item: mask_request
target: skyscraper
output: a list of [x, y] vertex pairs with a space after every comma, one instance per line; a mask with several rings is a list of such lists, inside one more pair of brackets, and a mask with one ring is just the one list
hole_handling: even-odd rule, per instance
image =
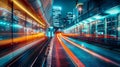
[[61, 7], [55, 6], [53, 8], [53, 26], [56, 27], [61, 27], [62, 26], [61, 17]]
[[66, 24], [71, 24], [72, 23], [73, 17], [73, 13], [71, 12], [67, 12], [66, 16], [67, 20], [68, 23]]

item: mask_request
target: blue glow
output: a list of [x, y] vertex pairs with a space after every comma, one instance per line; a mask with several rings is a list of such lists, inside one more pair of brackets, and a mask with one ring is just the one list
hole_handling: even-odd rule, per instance
[[78, 24], [82, 25], [84, 23], [81, 22]]
[[99, 15], [95, 15], [94, 17], [93, 15], [93, 18], [98, 19], [104, 18], [103, 17]]
[[4, 21], [0, 21], [0, 25], [9, 26], [10, 24], [9, 23]]
[[83, 21], [85, 22], [83, 23], [89, 23], [91, 21], [88, 19]]
[[1, 25], [3, 23], [1, 22], [0, 22]]
[[87, 19], [88, 23], [89, 22], [95, 21], [91, 18]]
[[5, 25], [7, 23], [2, 23]]
[[7, 25], [8, 23], [4, 21], [0, 21], [0, 24], [3, 25]]
[[11, 24], [6, 24], [9, 26]]
[[112, 8], [107, 10], [106, 12], [105, 10], [105, 13], [112, 14], [112, 15], [120, 13], [120, 5], [118, 6], [116, 6]]
[[49, 38], [51, 36], [50, 33], [51, 32], [47, 32]]
[[50, 28], [51, 29], [53, 29], [52, 25]]
[[59, 6], [53, 6], [53, 9], [57, 9], [61, 10], [63, 9]]
[[92, 22], [96, 20], [102, 19], [106, 17], [107, 16], [103, 16], [96, 14], [98, 15], [95, 15], [91, 17], [89, 17], [89, 18], [82, 21], [81, 21], [75, 25], [74, 25], [64, 30], [71, 30], [76, 27], [76, 25], [79, 26], [77, 25], [86, 24]]
[[17, 56], [19, 55], [33, 46], [35, 45], [33, 44], [36, 44], [42, 40], [38, 40], [36, 41], [31, 43], [27, 45], [16, 50], [10, 53], [9, 53], [6, 55], [0, 58], [0, 61], [3, 61], [1, 62], [0, 63], [0, 66], [2, 66], [4, 65], [13, 59]]
[[17, 24], [14, 24], [13, 27], [20, 28], [22, 28], [22, 26]]

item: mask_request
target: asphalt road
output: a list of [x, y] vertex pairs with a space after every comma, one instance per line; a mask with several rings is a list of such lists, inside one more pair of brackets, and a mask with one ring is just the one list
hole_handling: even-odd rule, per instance
[[86, 43], [86, 42], [75, 40], [76, 39], [66, 38], [73, 42], [77, 44], [78, 47], [77, 47], [71, 43], [62, 38], [62, 40], [67, 47], [76, 55], [83, 64], [87, 67], [119, 67], [120, 65], [120, 54], [117, 53], [109, 50], [107, 50], [103, 48], [96, 46], [95, 46], [91, 44]]
[[[92, 44], [87, 43], [79, 40], [66, 37], [62, 36], [60, 38], [62, 43], [63, 41], [64, 45], [66, 45], [69, 50], [70, 48], [70, 52], [71, 50], [72, 52], [85, 67], [120, 67], [120, 53], [112, 51], [102, 47], [96, 46]], [[46, 67], [47, 57], [48, 52], [49, 50], [51, 39], [51, 38], [46, 39], [35, 41], [37, 42], [32, 42], [31, 44], [27, 45], [26, 45], [23, 47], [18, 47], [20, 48], [16, 47], [16, 48], [13, 52], [13, 54], [11, 54], [8, 52], [10, 54], [6, 55], [6, 54], [1, 57], [0, 60], [4, 61], [4, 59], [5, 58], [5, 60], [9, 60], [7, 61], [9, 62], [5, 61], [4, 63], [7, 62], [4, 66], [11, 67]], [[63, 44], [62, 46], [60, 42], [59, 42], [57, 38], [54, 38], [53, 44], [52, 55], [51, 67], [74, 67], [74, 62], [70, 56], [71, 54], [66, 52], [64, 48], [63, 50]], [[13, 59], [9, 56], [14, 56], [14, 58]], [[16, 54], [17, 52], [18, 54], [18, 55]], [[5, 51], [7, 50], [2, 50]], [[7, 57], [3, 57], [5, 56]], [[10, 58], [12, 59], [9, 59]]]
[[49, 43], [51, 39], [47, 39], [49, 40], [45, 40], [39, 43], [34, 46], [33, 46], [20, 55], [15, 58], [7, 64], [6, 65], [6, 66], [13, 67], [35, 67], [33, 66], [38, 67], [39, 67], [45, 63], [44, 60], [45, 54], [45, 50], [46, 52]]

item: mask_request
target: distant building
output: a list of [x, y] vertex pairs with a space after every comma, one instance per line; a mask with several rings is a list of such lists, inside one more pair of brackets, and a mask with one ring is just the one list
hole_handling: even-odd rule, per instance
[[73, 13], [71, 12], [67, 12], [66, 15], [67, 24], [71, 24], [73, 19]]
[[62, 26], [61, 17], [61, 7], [54, 6], [53, 9], [53, 26], [56, 27], [61, 27]]
[[75, 8], [77, 7], [73, 8], [73, 19], [74, 23], [76, 23], [80, 21], [77, 19], [79, 16], [79, 12], [77, 8]]

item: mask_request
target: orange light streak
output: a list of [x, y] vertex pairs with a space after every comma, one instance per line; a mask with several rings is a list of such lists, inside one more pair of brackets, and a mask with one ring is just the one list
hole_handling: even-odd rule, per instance
[[0, 46], [4, 46], [9, 44], [13, 42], [13, 43], [17, 43], [22, 42], [28, 40], [26, 41], [32, 40], [37, 38], [41, 38], [46, 36], [45, 35], [44, 33], [40, 33], [36, 34], [27, 36], [20, 37], [12, 39], [5, 40], [1, 40], [0, 42]]
[[23, 6], [25, 5], [19, 4], [21, 3], [17, 0], [12, 0], [14, 4], [24, 11], [25, 12], [35, 20], [41, 24], [43, 29], [46, 25], [43, 23], [41, 22], [43, 21], [41, 21], [29, 11]]
[[94, 52], [83, 47], [78, 44], [75, 43], [69, 40], [68, 38], [61, 35], [62, 37], [63, 38], [70, 43], [75, 46], [83, 50], [96, 57], [102, 60], [116, 65], [116, 66], [120, 66], [120, 64], [113, 61], [109, 59], [98, 54]]
[[69, 37], [73, 36], [71, 37], [77, 37], [81, 35], [79, 34], [74, 34], [66, 33], [68, 34], [62, 33], [62, 35], [67, 36], [71, 36]]
[[63, 48], [69, 56], [74, 63], [77, 67], [85, 67], [85, 65], [75, 56], [72, 52], [61, 40], [59, 36], [59, 34], [57, 34], [57, 37], [59, 41]]

